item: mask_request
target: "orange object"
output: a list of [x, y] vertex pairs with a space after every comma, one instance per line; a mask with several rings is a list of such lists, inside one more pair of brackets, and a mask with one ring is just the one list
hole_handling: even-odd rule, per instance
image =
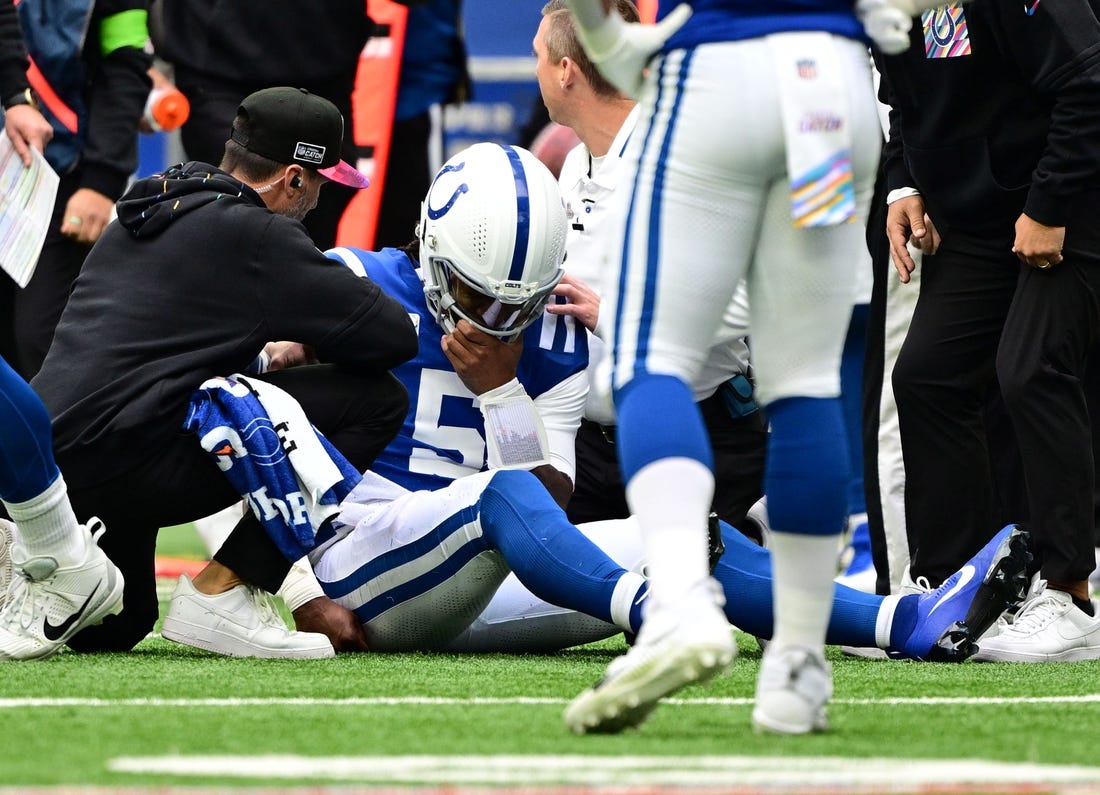
[[171, 131], [176, 129], [186, 122], [190, 111], [189, 102], [184, 94], [172, 85], [154, 87], [150, 92], [145, 109], [143, 119], [153, 131]]
[[370, 178], [371, 187], [357, 192], [342, 215], [337, 232], [337, 245], [373, 249], [390, 145], [408, 8], [389, 0], [366, 0], [369, 13], [376, 26], [376, 35], [369, 39], [360, 59], [352, 100], [354, 108], [354, 138], [361, 155], [356, 167]]
[[654, 23], [657, 11], [657, 0], [638, 0], [637, 4], [639, 11], [640, 18], [643, 23], [650, 24]]

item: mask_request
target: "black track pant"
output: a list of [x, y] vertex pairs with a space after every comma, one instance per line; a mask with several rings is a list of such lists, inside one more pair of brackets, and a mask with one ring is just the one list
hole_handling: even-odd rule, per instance
[[[158, 613], [154, 560], [158, 528], [194, 521], [242, 500], [192, 434], [181, 430], [170, 442], [155, 450], [134, 449], [134, 466], [106, 480], [98, 477], [84, 450], [78, 462], [67, 463], [64, 453], [57, 455], [77, 516], [83, 521], [94, 515], [104, 520], [107, 530], [99, 544], [125, 577], [124, 604], [122, 613], [76, 635], [69, 645], [80, 651], [120, 651], [130, 649], [154, 628]], [[357, 468], [364, 471], [395, 435], [407, 413], [408, 399], [403, 386], [390, 373], [354, 374], [330, 365], [314, 365], [270, 373], [260, 378], [278, 386], [297, 399], [310, 421]], [[247, 512], [214, 558], [245, 580], [272, 592], [278, 590], [290, 566], [252, 513]]]

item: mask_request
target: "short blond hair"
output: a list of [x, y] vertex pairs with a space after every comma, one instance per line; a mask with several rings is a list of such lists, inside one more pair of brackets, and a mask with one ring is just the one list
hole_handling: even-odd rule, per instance
[[[550, 23], [546, 31], [545, 43], [550, 61], [557, 64], [564, 56], [574, 61], [596, 93], [605, 96], [620, 96], [620, 91], [607, 81], [588, 57], [577, 36], [573, 19], [564, 0], [549, 0], [542, 9], [542, 15], [549, 18]], [[613, 0], [614, 9], [628, 22], [638, 22], [640, 18], [637, 8], [632, 0]]]

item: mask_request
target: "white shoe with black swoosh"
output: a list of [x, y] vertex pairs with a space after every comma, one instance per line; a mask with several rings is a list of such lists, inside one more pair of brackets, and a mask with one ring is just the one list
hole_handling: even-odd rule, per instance
[[0, 660], [23, 660], [44, 659], [54, 654], [81, 629], [101, 623], [107, 616], [121, 612], [124, 582], [122, 575], [96, 543], [105, 529], [101, 520], [92, 518], [83, 529], [87, 533], [85, 560], [76, 566], [61, 567], [53, 557], [37, 557], [21, 560], [18, 547], [12, 550], [13, 571], [0, 616]]

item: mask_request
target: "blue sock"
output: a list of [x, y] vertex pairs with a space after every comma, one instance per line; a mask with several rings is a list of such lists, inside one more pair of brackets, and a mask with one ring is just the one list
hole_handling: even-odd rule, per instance
[[[480, 505], [481, 523], [486, 536], [501, 552], [518, 579], [534, 594], [545, 601], [613, 623], [610, 607], [615, 586], [624, 570], [569, 522], [565, 514], [531, 472], [506, 470], [497, 473], [483, 493]], [[633, 605], [629, 622], [635, 631], [641, 626], [641, 605]]]
[[0, 499], [10, 503], [25, 502], [44, 492], [56, 480], [60, 473], [53, 456], [51, 420], [43, 404], [31, 387], [0, 357]]
[[[771, 638], [773, 629], [772, 575], [770, 554], [727, 524], [721, 523], [723, 539], [726, 549], [713, 574], [721, 585], [726, 596], [725, 612], [731, 624], [750, 634], [767, 639]], [[884, 598], [837, 585], [825, 642], [835, 645], [876, 646], [875, 632], [879, 609]], [[902, 611], [900, 606], [893, 625], [898, 626]], [[915, 621], [915, 607], [911, 612]]]
[[765, 491], [768, 501], [769, 520], [773, 531], [815, 535], [833, 535], [842, 533], [846, 519], [849, 476], [849, 463], [843, 419], [839, 399], [805, 398], [787, 398], [772, 403], [766, 410], [771, 427], [765, 478]]
[[713, 456], [708, 436], [693, 394], [686, 384], [676, 376], [640, 374], [616, 393], [617, 431], [617, 445], [623, 481], [628, 482], [638, 470], [655, 461], [667, 458], [680, 457], [695, 459], [713, 470]]
[[890, 647], [900, 648], [913, 632], [917, 621], [917, 608], [919, 595], [909, 595], [901, 597], [896, 606], [890, 633]]

